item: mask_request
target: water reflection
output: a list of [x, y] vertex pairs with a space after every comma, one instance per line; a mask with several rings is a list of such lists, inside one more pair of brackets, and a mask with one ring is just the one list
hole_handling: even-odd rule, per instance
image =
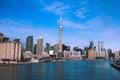
[[7, 66], [0, 66], [0, 80], [119, 80], [120, 78], [120, 71], [110, 66], [110, 64], [112, 61], [99, 60], [97, 61], [78, 61], [68, 62], [70, 61], [66, 62], [53, 62], [47, 63], [43, 62], [36, 64], [19, 65]]
[[0, 66], [0, 80], [20, 80], [20, 66], [18, 65], [14, 66]]

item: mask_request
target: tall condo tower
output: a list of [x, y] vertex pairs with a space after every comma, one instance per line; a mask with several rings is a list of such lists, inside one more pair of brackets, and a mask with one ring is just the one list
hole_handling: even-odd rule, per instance
[[37, 41], [36, 48], [36, 54], [38, 58], [40, 58], [38, 57], [42, 54], [43, 48], [43, 38], [41, 37], [39, 37]]
[[101, 53], [101, 41], [98, 41], [98, 53]]
[[4, 36], [3, 38], [4, 34], [2, 33], [0, 33], [0, 42], [3, 42]]
[[59, 52], [62, 52], [62, 32], [63, 28], [62, 27], [62, 19], [60, 15], [60, 25], [59, 30], [60, 34], [59, 39]]
[[104, 42], [102, 41], [103, 42], [99, 41], [98, 42], [98, 53], [104, 52]]
[[28, 36], [26, 39], [26, 51], [30, 51], [33, 52], [33, 36]]

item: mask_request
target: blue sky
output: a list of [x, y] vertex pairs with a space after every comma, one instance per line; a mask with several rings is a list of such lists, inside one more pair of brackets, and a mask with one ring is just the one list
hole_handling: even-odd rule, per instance
[[63, 43], [67, 45], [74, 46], [80, 46], [78, 47], [82, 48], [85, 46], [89, 46], [89, 42], [90, 40], [94, 41], [95, 46], [97, 47], [98, 43], [98, 41], [104, 41], [104, 45], [106, 49], [110, 48], [114, 50], [115, 48], [119, 48], [120, 49], [120, 7], [120, 0], [0, 0], [0, 32], [4, 33], [5, 35], [6, 36], [11, 38], [12, 39], [16, 38], [20, 38], [23, 44], [26, 42], [26, 37], [32, 35], [34, 36], [34, 42], [35, 44], [38, 37], [43, 37], [44, 41], [44, 46], [46, 42], [48, 42], [52, 45], [57, 43], [59, 40], [59, 29], [58, 31], [59, 25], [59, 18], [61, 14], [62, 16], [63, 30]]

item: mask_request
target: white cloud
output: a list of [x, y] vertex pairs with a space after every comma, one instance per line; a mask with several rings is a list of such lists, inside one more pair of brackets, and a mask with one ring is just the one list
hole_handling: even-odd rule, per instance
[[16, 38], [20, 38], [21, 40], [21, 42], [25, 44], [26, 41], [26, 37], [32, 35], [34, 36], [34, 42], [36, 42], [38, 36], [39, 37], [43, 37], [44, 39], [44, 44], [48, 41], [52, 44], [56, 44], [54, 43], [58, 41], [58, 35], [56, 34], [58, 30], [56, 30], [53, 28], [49, 28], [44, 26], [34, 25], [32, 22], [28, 21], [18, 21], [10, 19], [1, 19], [0, 22], [0, 29], [2, 33], [6, 35], [6, 36], [11, 38], [11, 37], [15, 39]]
[[71, 28], [75, 29], [73, 28], [78, 29], [83, 29], [88, 28], [84, 25], [70, 20], [63, 20], [63, 26]]
[[58, 15], [62, 14], [62, 16], [69, 7], [68, 5], [65, 5], [61, 2], [55, 2], [50, 5], [45, 4], [45, 2], [42, 2], [42, 4], [44, 8], [45, 11], [51, 12]]
[[80, 3], [80, 5], [84, 6], [88, 4], [88, 1], [86, 0], [82, 0]]
[[87, 15], [86, 14], [89, 10], [86, 8], [83, 7], [79, 9], [74, 13], [76, 17], [83, 18], [85, 18]]
[[[97, 17], [96, 17], [93, 19], [87, 21], [88, 26], [90, 27], [90, 31], [91, 31], [93, 35], [97, 35], [98, 38], [103, 39], [107, 39], [111, 40], [112, 39], [116, 40], [120, 39], [119, 34], [120, 32], [119, 25], [117, 25], [117, 23], [113, 21], [111, 17], [107, 16], [109, 17], [104, 17], [104, 18], [99, 16]], [[96, 33], [98, 34], [95, 34]]]

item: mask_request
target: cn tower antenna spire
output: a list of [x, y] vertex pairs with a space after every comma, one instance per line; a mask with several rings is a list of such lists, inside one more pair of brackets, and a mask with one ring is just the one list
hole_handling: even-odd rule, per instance
[[60, 14], [60, 27], [62, 27], [62, 16]]

